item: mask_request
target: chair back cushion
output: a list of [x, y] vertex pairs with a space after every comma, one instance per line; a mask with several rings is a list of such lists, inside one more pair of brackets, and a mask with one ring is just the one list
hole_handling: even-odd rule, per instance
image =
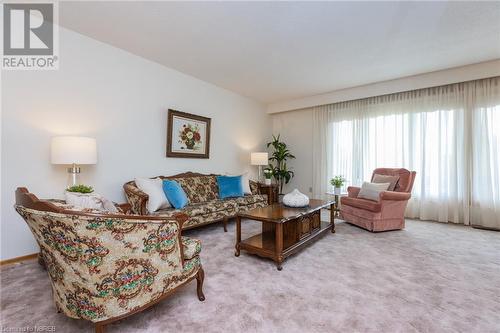
[[360, 198], [376, 201], [379, 201], [379, 196], [380, 192], [385, 191], [387, 190], [390, 185], [390, 183], [372, 183], [364, 182], [359, 192], [357, 197]]
[[396, 185], [394, 191], [399, 192], [411, 192], [416, 173], [415, 171], [410, 171], [406, 169], [402, 168], [378, 168], [373, 171], [372, 178], [372, 182], [373, 182], [375, 175], [395, 176], [399, 176], [399, 180]]
[[392, 176], [388, 175], [374, 174], [372, 180], [373, 183], [389, 183], [389, 188], [388, 186], [387, 191], [394, 191], [398, 182], [399, 182], [399, 176]]
[[242, 176], [218, 176], [216, 177], [219, 188], [219, 197], [222, 199], [234, 197], [241, 197], [244, 195], [242, 183]]

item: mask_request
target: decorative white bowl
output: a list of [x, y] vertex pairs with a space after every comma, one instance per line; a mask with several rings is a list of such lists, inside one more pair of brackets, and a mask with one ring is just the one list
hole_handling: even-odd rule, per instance
[[309, 198], [305, 195], [301, 193], [298, 189], [294, 189], [293, 191], [285, 195], [282, 200], [283, 204], [290, 207], [304, 207], [309, 205]]

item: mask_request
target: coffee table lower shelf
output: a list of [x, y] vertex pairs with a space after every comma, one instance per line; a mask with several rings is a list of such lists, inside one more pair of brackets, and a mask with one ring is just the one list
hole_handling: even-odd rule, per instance
[[[263, 232], [243, 240], [236, 245], [236, 250], [235, 255], [240, 256], [240, 250], [244, 250], [249, 253], [274, 260], [277, 264], [278, 270], [282, 270], [282, 263], [284, 259], [297, 252], [306, 246], [315, 241], [320, 237], [331, 231], [333, 225], [329, 222], [321, 221], [319, 228], [314, 229], [300, 237], [300, 238], [287, 232], [287, 223], [295, 223], [291, 221], [283, 224], [285, 230], [282, 235], [283, 243], [283, 249], [278, 252], [276, 238], [276, 231], [273, 227], [279, 226], [263, 222]], [[296, 239], [289, 239], [293, 237]]]

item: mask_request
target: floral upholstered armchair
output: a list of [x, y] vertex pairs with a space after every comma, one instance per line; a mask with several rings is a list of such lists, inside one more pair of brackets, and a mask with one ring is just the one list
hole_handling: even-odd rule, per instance
[[95, 324], [96, 332], [104, 332], [105, 325], [138, 312], [162, 300], [176, 289], [192, 280], [197, 278], [197, 292], [199, 300], [204, 301], [202, 289], [204, 275], [199, 256], [201, 249], [200, 241], [181, 236], [182, 223], [187, 219], [184, 215], [178, 215], [172, 218], [118, 214], [111, 214], [71, 210], [48, 200], [40, 200], [25, 188], [18, 188], [16, 192], [16, 203], [15, 208], [28, 224], [40, 248], [40, 258], [47, 270], [51, 280], [54, 301], [57, 309], [72, 318], [89, 320]]

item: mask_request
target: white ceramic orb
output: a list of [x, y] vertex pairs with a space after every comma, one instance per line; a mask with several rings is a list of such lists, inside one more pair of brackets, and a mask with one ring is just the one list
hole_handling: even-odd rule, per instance
[[304, 207], [309, 205], [309, 198], [305, 195], [301, 193], [298, 189], [294, 189], [293, 191], [285, 195], [282, 200], [283, 204], [290, 207]]

